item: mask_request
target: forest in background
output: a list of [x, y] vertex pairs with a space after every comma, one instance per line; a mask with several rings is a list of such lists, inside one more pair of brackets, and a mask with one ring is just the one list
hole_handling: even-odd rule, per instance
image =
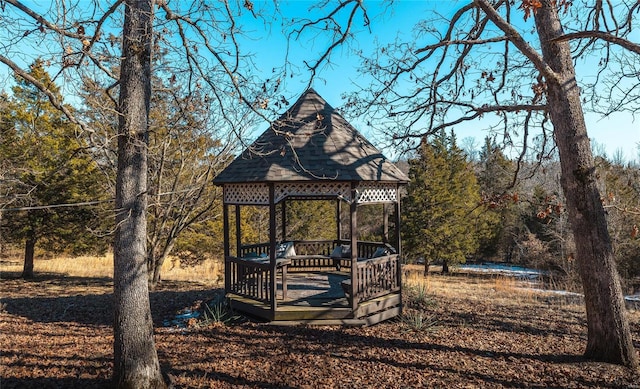
[[[342, 53], [359, 59], [357, 71], [366, 78], [353, 90], [344, 92], [345, 109], [363, 117], [386, 141], [405, 150], [415, 150], [413, 171], [418, 177], [425, 168], [418, 161], [431, 159], [431, 139], [463, 122], [500, 134], [497, 144], [522, 150], [516, 166], [522, 166], [537, 139], [541, 144], [534, 159], [544, 163], [557, 152], [568, 219], [571, 226], [586, 311], [586, 358], [623, 365], [636, 370], [639, 364], [618, 274], [617, 251], [608, 227], [607, 193], [601, 194], [600, 177], [587, 132], [589, 112], [603, 119], [620, 112], [638, 113], [638, 42], [635, 22], [640, 3], [632, 0], [616, 3], [540, 0], [519, 2], [479, 0], [447, 7], [430, 5], [415, 23], [380, 23], [401, 28], [392, 42], [374, 42], [374, 56], [357, 47], [369, 40], [356, 30], [372, 30], [373, 20], [363, 0], [325, 1], [287, 17], [285, 12], [272, 12], [250, 1], [173, 3], [149, 0], [117, 0], [109, 4], [99, 2], [59, 1], [49, 7], [7, 0], [1, 5], [3, 43], [0, 61], [8, 70], [45, 94], [50, 102], [76, 125], [83, 140], [70, 154], [80, 157], [95, 149], [105, 150], [97, 170], [110, 179], [116, 197], [81, 202], [94, 205], [113, 202], [114, 230], [101, 233], [113, 239], [113, 380], [116, 387], [166, 387], [154, 339], [148, 293], [160, 277], [158, 269], [176, 247], [178, 237], [216, 206], [204, 184], [245, 142], [253, 120], [271, 121], [273, 114], [289, 104], [284, 96], [284, 80], [303, 73], [307, 87], [321, 81], [323, 69], [332, 66]], [[209, 139], [220, 139], [222, 148], [206, 155], [223, 156], [215, 166], [201, 170], [172, 155], [170, 149], [184, 138], [161, 127], [163, 119], [174, 119], [178, 128], [197, 110], [203, 111]], [[283, 62], [265, 66], [237, 38], [251, 36], [250, 17], [267, 27], [279, 22], [286, 41], [321, 43], [301, 56], [285, 48]], [[22, 177], [5, 176], [2, 170], [8, 202], [31, 196], [41, 178], [52, 188], [68, 176], [56, 169]], [[65, 105], [55, 87], [33, 76], [29, 65], [40, 58], [56, 81], [66, 81], [64, 96], [72, 94], [73, 106]], [[25, 230], [25, 278], [33, 274], [33, 255], [47, 228]], [[443, 227], [442, 231], [454, 245], [444, 265], [460, 258], [474, 246], [474, 240]], [[84, 89], [106, 113], [95, 122], [80, 115], [94, 110], [80, 101]], [[71, 202], [11, 208], [3, 203], [3, 212], [65, 208], [81, 200], [74, 194]], [[171, 101], [169, 112], [155, 119], [149, 107], [159, 91]], [[409, 220], [442, 220], [460, 213], [450, 209], [425, 217], [416, 211]], [[462, 180], [452, 190], [468, 190], [474, 179], [451, 170], [451, 176]], [[34, 215], [32, 226], [51, 225], [57, 214]], [[38, 111], [24, 122], [31, 131], [41, 117]], [[409, 206], [412, 193], [428, 191], [428, 184], [408, 190]], [[450, 204], [455, 196], [443, 196], [431, 205]], [[14, 141], [13, 155], [29, 154]], [[183, 145], [178, 154], [188, 156], [195, 147]], [[50, 240], [55, 243], [73, 231], [62, 231]], [[494, 123], [476, 125], [488, 116], [495, 118]], [[113, 117], [117, 117], [117, 133], [111, 134]], [[64, 199], [59, 189], [47, 195]], [[539, 215], [550, 214], [554, 208], [545, 208]], [[151, 138], [167, 130], [165, 138]], [[476, 207], [465, 215], [476, 217]]]
[[[506, 262], [551, 271], [570, 288], [579, 289], [573, 239], [568, 223], [560, 181], [560, 167], [557, 155], [508, 157], [494, 138], [487, 136], [482, 143], [467, 138], [459, 143], [454, 133], [440, 132], [424, 138], [418, 148], [396, 162], [410, 177], [402, 209], [404, 259], [406, 263], [453, 264], [468, 261], [489, 261]], [[83, 80], [83, 109], [75, 113], [98, 130], [92, 133], [79, 132], [58, 109], [51, 106], [48, 96], [17, 76], [13, 93], [0, 95], [0, 150], [3, 178], [0, 182], [4, 212], [0, 216], [0, 244], [2, 256], [21, 250], [25, 260], [24, 277], [33, 276], [34, 259], [55, 255], [102, 254], [110, 248], [114, 228], [113, 207], [116, 156], [114, 104], [91, 79]], [[148, 184], [149, 188], [147, 265], [152, 286], [159, 282], [161, 265], [169, 259], [182, 266], [190, 266], [206, 260], [222, 260], [221, 190], [212, 185], [212, 178], [230, 162], [239, 145], [212, 130], [218, 124], [207, 110], [206, 98], [197, 94], [182, 95], [170, 80], [155, 79], [151, 113], [152, 129], [149, 141]], [[596, 143], [594, 147], [600, 189], [616, 254], [618, 269], [630, 294], [637, 287], [640, 274], [640, 162], [624, 160], [618, 153], [609, 158]], [[331, 239], [336, 234], [323, 223], [334, 211], [330, 201], [296, 202], [287, 208], [291, 239]], [[265, 242], [268, 226], [267, 210], [259, 207], [242, 207], [243, 243]], [[381, 240], [381, 207], [362, 207], [360, 239]], [[54, 91], [59, 91], [39, 60], [30, 67], [30, 74]]]

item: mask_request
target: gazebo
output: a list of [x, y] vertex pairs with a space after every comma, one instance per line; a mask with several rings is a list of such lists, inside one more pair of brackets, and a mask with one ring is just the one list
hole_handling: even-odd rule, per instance
[[[214, 179], [214, 183], [223, 187], [224, 250], [225, 264], [225, 291], [233, 308], [241, 312], [277, 323], [297, 323], [370, 325], [400, 315], [402, 307], [400, 220], [400, 188], [408, 182], [407, 176], [386, 158], [314, 90], [310, 89]], [[333, 240], [288, 240], [287, 235], [287, 204], [291, 201], [319, 200], [331, 200], [335, 207], [335, 219], [322, 221], [338, 232]], [[240, 208], [244, 206], [268, 206], [268, 241], [248, 244], [242, 241]], [[382, 203], [383, 240], [379, 242], [361, 241], [358, 236], [358, 207]], [[348, 207], [348, 222], [340, 222], [344, 208]], [[232, 217], [236, 222], [232, 241]], [[389, 226], [395, 228], [393, 236], [389, 234]]]

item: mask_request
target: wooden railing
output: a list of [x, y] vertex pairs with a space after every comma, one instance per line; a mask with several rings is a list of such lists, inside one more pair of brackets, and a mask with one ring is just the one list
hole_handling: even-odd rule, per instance
[[[356, 295], [357, 302], [365, 301], [400, 290], [399, 268], [400, 264], [399, 256], [395, 254], [376, 258], [370, 258], [377, 249], [383, 246], [383, 243], [359, 241], [358, 246], [357, 276]], [[271, 303], [271, 267], [268, 261], [261, 263], [234, 257], [227, 257], [225, 269], [225, 286], [227, 291], [239, 295], [267, 303]], [[335, 261], [330, 255], [334, 248], [341, 244], [350, 244], [344, 240], [332, 241], [294, 241], [296, 255], [288, 265], [290, 270], [321, 268], [335, 268], [337, 264], [343, 269], [349, 269], [352, 265], [351, 260], [346, 258]], [[243, 257], [269, 256], [269, 243], [264, 243], [241, 246], [240, 252]], [[350, 293], [350, 282], [343, 286], [346, 292]]]
[[257, 263], [234, 257], [226, 257], [225, 276], [225, 287], [227, 291], [242, 296], [264, 302], [269, 304], [271, 300], [271, 284], [270, 282], [271, 268], [269, 263]]
[[400, 264], [399, 255], [395, 254], [387, 256], [363, 260], [357, 262], [357, 273], [356, 296], [358, 302], [367, 301], [386, 294], [400, 290], [399, 268]]
[[384, 246], [384, 244], [380, 242], [362, 241], [358, 241], [358, 249], [357, 258], [362, 258], [366, 259], [371, 258], [377, 249]]
[[297, 255], [313, 255], [330, 256], [335, 247], [341, 243], [335, 240], [333, 241], [294, 241], [294, 245], [295, 251]]
[[241, 245], [239, 257], [248, 257], [252, 255], [257, 256], [268, 256], [270, 249], [270, 243], [257, 243], [259, 244]]
[[[337, 245], [350, 245], [350, 241], [346, 240], [324, 240], [320, 241], [308, 240], [304, 241], [294, 241], [294, 246], [295, 252], [298, 257], [305, 256], [308, 258], [295, 258], [291, 266], [292, 268], [297, 269], [327, 267], [334, 267], [337, 263], [329, 257]], [[240, 247], [240, 257], [263, 256], [268, 256], [270, 249], [269, 243], [260, 243], [256, 244], [244, 245]], [[357, 249], [357, 258], [364, 259], [371, 258], [375, 251], [384, 244], [379, 242], [359, 241]], [[341, 268], [350, 268], [350, 260], [346, 258], [340, 261]]]

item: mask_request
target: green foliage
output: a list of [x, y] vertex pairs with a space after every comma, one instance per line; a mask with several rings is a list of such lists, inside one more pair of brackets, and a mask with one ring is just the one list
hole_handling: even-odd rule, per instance
[[[370, 241], [379, 242], [384, 241], [384, 227], [383, 223], [384, 219], [384, 206], [381, 204], [374, 204], [370, 205], [364, 206], [358, 208], [358, 227], [359, 239], [365, 241]], [[392, 242], [396, 241], [395, 235], [397, 230], [394, 225], [395, 216], [394, 215], [395, 211], [388, 206], [387, 212], [389, 212], [389, 241]]]
[[207, 221], [196, 223], [186, 229], [177, 237], [175, 246], [173, 252], [176, 257], [180, 259], [180, 267], [194, 266], [203, 262], [208, 259], [222, 258], [223, 254], [222, 223], [216, 220], [207, 220]]
[[463, 152], [456, 144], [454, 135], [448, 136], [443, 132], [439, 132], [429, 145], [425, 140], [421, 144], [418, 157], [409, 161], [410, 167], [409, 175], [410, 181], [407, 190], [407, 197], [403, 204], [405, 251], [410, 257], [423, 257], [428, 261], [437, 261], [444, 260], [450, 263], [464, 262], [466, 257], [476, 252], [479, 244], [475, 232], [480, 198], [477, 180]]
[[330, 240], [335, 239], [337, 235], [335, 218], [336, 220], [335, 201], [331, 200], [310, 200], [301, 201], [297, 200], [287, 201], [286, 207], [287, 229], [287, 240]]
[[501, 194], [508, 188], [513, 180], [514, 169], [513, 162], [506, 158], [500, 147], [487, 136], [483, 148], [480, 152], [480, 160], [481, 168], [478, 177], [478, 182], [481, 191], [490, 194]]
[[234, 312], [230, 304], [228, 299], [222, 296], [204, 304], [203, 320], [199, 324], [202, 326], [207, 326], [215, 323], [222, 324], [229, 324], [240, 321], [243, 317]]
[[[231, 158], [216, 131], [226, 127], [223, 121], [231, 118], [220, 118], [209, 110], [208, 98], [199, 91], [186, 90], [180, 85], [157, 76], [152, 81], [152, 96], [149, 123], [149, 139], [148, 154], [147, 263], [152, 288], [160, 278], [160, 270], [163, 263], [172, 252], [178, 253], [182, 264], [196, 264], [207, 258], [222, 256], [221, 238], [222, 234], [221, 211], [222, 207], [221, 189], [213, 185], [213, 179]], [[115, 159], [117, 143], [117, 117], [112, 114], [116, 104], [104, 92], [104, 88], [91, 80], [84, 80], [84, 99], [88, 109], [84, 112], [86, 119], [98, 130], [94, 136], [104, 147], [100, 161], [105, 170], [111, 169], [109, 176], [112, 180], [115, 176]], [[162, 56], [157, 56], [157, 64], [162, 66]]]
[[517, 188], [511, 187], [515, 173], [514, 163], [508, 159], [497, 145], [488, 136], [479, 155], [477, 176], [480, 189], [483, 207], [477, 221], [477, 233], [479, 241], [479, 248], [478, 253], [482, 258], [507, 257], [513, 234], [518, 227], [519, 215], [516, 209], [517, 197]]
[[403, 314], [400, 319], [401, 323], [404, 328], [404, 332], [420, 332], [435, 331], [439, 329], [438, 325], [439, 321], [435, 314], [427, 314], [421, 311], [417, 310], [409, 310]]
[[[10, 195], [2, 199], [4, 204], [22, 208], [39, 207], [60, 204], [73, 204], [107, 199], [100, 184], [101, 174], [86, 145], [78, 136], [76, 127], [49, 103], [48, 97], [28, 82], [16, 76], [16, 86], [12, 88], [13, 96], [2, 105], [1, 120], [0, 154], [9, 187], [3, 189]], [[37, 241], [39, 246], [49, 251], [78, 254], [90, 251], [97, 252], [105, 250], [107, 243], [88, 231], [98, 225], [100, 218], [98, 207], [75, 206], [58, 208], [36, 209], [13, 212], [2, 220], [2, 234], [12, 242]], [[61, 100], [60, 92], [45, 70], [42, 61], [37, 61], [30, 67], [29, 74], [44, 84]]]

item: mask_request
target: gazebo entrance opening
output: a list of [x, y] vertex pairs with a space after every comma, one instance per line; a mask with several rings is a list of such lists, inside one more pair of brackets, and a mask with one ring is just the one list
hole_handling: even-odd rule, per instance
[[[223, 171], [213, 182], [223, 186], [223, 203], [225, 262], [225, 289], [233, 307], [243, 312], [271, 321], [366, 325], [388, 319], [401, 313], [400, 187], [408, 182], [406, 176], [369, 143], [314, 91], [310, 89], [277, 121]], [[325, 233], [303, 238], [294, 234], [290, 212], [296, 205], [321, 204], [332, 203], [334, 208], [320, 217]], [[260, 206], [268, 210], [268, 239], [262, 242], [242, 242], [241, 208], [245, 206]], [[358, 209], [381, 203], [379, 220], [383, 228], [382, 239], [373, 242], [359, 239]], [[299, 217], [318, 217], [314, 211], [305, 216], [304, 211]]]
[[[400, 260], [396, 247], [400, 247], [397, 239], [398, 213], [393, 202], [366, 201], [362, 198], [350, 202], [347, 198], [320, 194], [316, 196], [300, 197], [292, 196], [281, 199], [279, 203], [268, 205], [270, 225], [268, 233], [273, 240], [255, 243], [242, 242], [241, 204], [225, 205], [225, 218], [230, 242], [232, 234], [235, 241], [233, 255], [225, 255], [225, 288], [234, 306], [247, 313], [272, 321], [309, 321], [351, 324], [371, 324], [400, 314], [401, 301]], [[323, 227], [335, 234], [333, 239], [308, 237], [304, 239], [290, 236], [289, 222], [293, 221], [287, 211], [297, 202], [318, 203], [320, 199], [331, 202], [334, 206], [332, 219], [313, 221], [323, 223]], [[384, 232], [381, 241], [364, 241], [358, 239], [358, 211], [373, 204], [383, 204], [382, 211], [378, 218]], [[389, 242], [389, 224], [393, 227], [394, 242]], [[390, 223], [390, 214], [394, 219]]]

